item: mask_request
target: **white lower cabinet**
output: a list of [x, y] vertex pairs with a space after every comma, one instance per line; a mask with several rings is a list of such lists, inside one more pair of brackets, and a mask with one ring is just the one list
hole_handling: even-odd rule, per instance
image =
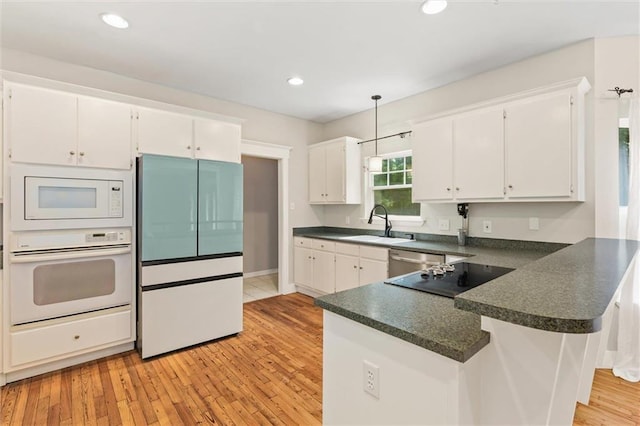
[[16, 331], [10, 332], [10, 363], [12, 367], [51, 359], [62, 356], [68, 357], [104, 346], [130, 341], [132, 337], [131, 318], [131, 309], [118, 312], [85, 318], [72, 321], [41, 326], [22, 326]]
[[332, 293], [336, 291], [341, 291], [383, 280], [388, 277], [388, 250], [384, 248], [332, 242], [323, 240], [300, 237], [294, 237], [294, 280], [296, 284], [324, 293]]
[[381, 281], [388, 278], [388, 250], [385, 248], [338, 243], [336, 243], [336, 291], [341, 291], [376, 282]]

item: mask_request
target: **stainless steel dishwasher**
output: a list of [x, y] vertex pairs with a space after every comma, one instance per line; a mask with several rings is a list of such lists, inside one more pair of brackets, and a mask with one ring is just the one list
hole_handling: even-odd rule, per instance
[[395, 249], [389, 249], [389, 277], [393, 277], [422, 270], [437, 264], [444, 263], [446, 258], [444, 255], [421, 253]]

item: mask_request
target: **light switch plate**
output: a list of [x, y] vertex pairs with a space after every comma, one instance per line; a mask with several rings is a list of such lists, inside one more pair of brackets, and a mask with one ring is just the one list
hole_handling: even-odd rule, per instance
[[535, 217], [530, 217], [529, 220], [529, 230], [539, 230], [539, 218]]

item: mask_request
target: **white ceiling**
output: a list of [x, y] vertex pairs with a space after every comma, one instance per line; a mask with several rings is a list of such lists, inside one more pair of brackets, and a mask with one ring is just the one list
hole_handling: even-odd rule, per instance
[[[402, 98], [531, 56], [588, 38], [640, 34], [640, 0], [570, 0], [558, 1], [530, 0], [452, 0], [444, 13], [432, 16], [421, 14], [419, 0], [371, 1], [103, 1], [4, 1], [0, 2], [1, 46], [24, 51], [197, 93], [319, 122], [331, 121], [372, 107], [371, 95], [380, 94], [383, 98], [380, 104]], [[120, 14], [131, 22], [128, 30], [113, 29], [102, 23], [98, 14], [109, 11]], [[295, 74], [306, 80], [302, 87], [290, 87], [285, 80]]]

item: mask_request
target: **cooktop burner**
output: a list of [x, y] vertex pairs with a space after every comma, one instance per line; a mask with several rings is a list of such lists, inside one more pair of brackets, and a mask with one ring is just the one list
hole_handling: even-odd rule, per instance
[[425, 270], [389, 279], [385, 283], [409, 288], [451, 298], [463, 292], [492, 280], [498, 277], [514, 270], [515, 269], [479, 264], [473, 264], [464, 262], [453, 264], [443, 264], [434, 266]]

